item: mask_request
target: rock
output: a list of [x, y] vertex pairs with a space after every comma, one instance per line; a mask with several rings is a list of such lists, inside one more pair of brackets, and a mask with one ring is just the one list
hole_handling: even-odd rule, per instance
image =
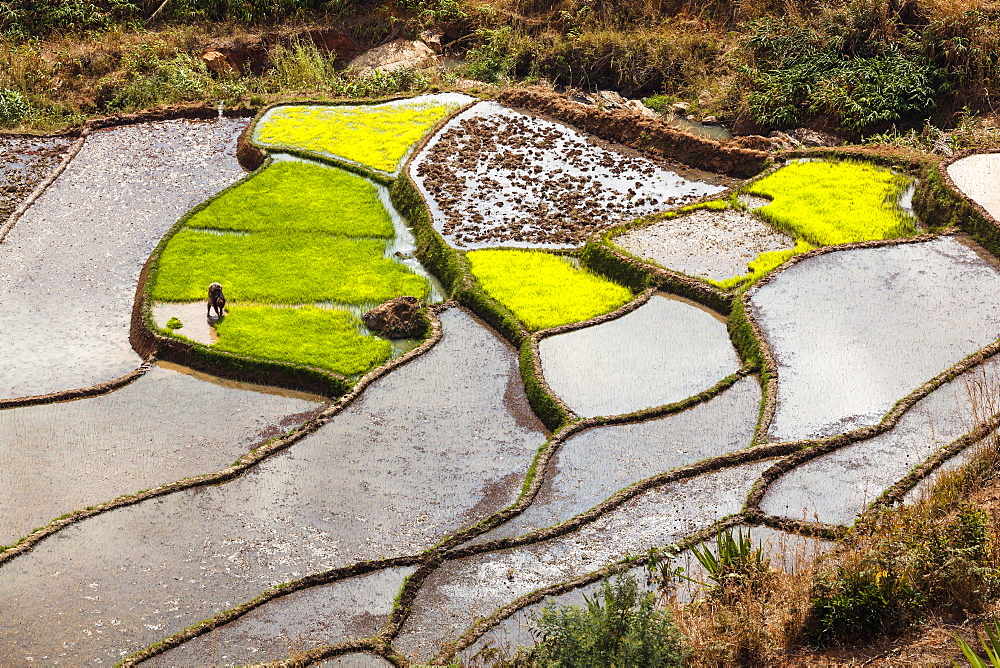
[[431, 48], [422, 42], [400, 39], [373, 48], [355, 58], [349, 63], [348, 68], [363, 73], [377, 70], [388, 72], [406, 68], [417, 69], [428, 67], [438, 62], [438, 57]]
[[208, 49], [201, 57], [210, 72], [221, 75], [226, 75], [239, 74], [241, 70], [239, 66], [229, 59], [227, 55], [216, 49]]
[[433, 50], [435, 53], [440, 54], [443, 52], [443, 47], [442, 40], [444, 37], [444, 32], [439, 29], [434, 29], [432, 30], [425, 30], [420, 33], [419, 39]]
[[410, 296], [404, 296], [387, 301], [364, 314], [362, 320], [367, 328], [388, 338], [416, 338], [422, 336], [427, 330], [427, 320], [423, 306], [418, 298]]
[[778, 140], [760, 135], [743, 135], [732, 138], [731, 143], [742, 148], [768, 152], [776, 150], [780, 145]]
[[681, 113], [686, 113], [690, 105], [685, 102], [678, 102], [671, 104], [671, 108], [676, 112]]
[[625, 108], [650, 118], [655, 118], [660, 115], [654, 110], [648, 107], [639, 100], [627, 100], [625, 104]]
[[597, 104], [597, 100], [589, 95], [577, 89], [567, 89], [565, 93], [566, 97], [570, 100], [577, 103], [592, 106]]
[[702, 125], [718, 125], [719, 123], [718, 119], [715, 115], [705, 116], [702, 120]]
[[710, 92], [706, 90], [701, 90], [698, 97], [698, 102], [700, 106], [706, 106], [710, 102], [712, 97]]
[[805, 128], [797, 128], [789, 134], [793, 137], [805, 147], [839, 146], [843, 143], [840, 139], [832, 135], [822, 132]]
[[620, 94], [614, 91], [598, 91], [599, 104], [606, 109], [611, 110], [625, 107], [627, 100]]
[[774, 131], [769, 133], [768, 137], [776, 141], [781, 148], [787, 150], [801, 148], [802, 144], [795, 138], [785, 133], [778, 131]]
[[307, 38], [312, 41], [321, 53], [335, 55], [335, 63], [339, 61], [348, 62], [358, 56], [363, 50], [357, 43], [340, 30], [330, 28], [307, 30], [301, 37]]

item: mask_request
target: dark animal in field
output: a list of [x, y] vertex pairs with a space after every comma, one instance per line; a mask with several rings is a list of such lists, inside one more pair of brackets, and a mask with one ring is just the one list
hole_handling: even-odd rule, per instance
[[217, 319], [222, 316], [226, 300], [223, 294], [221, 283], [213, 283], [209, 286], [208, 293], [208, 310], [207, 315], [210, 316], [214, 307]]

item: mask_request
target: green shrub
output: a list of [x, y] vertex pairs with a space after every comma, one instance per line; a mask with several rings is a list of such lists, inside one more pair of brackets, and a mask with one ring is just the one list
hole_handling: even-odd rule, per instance
[[634, 295], [626, 288], [574, 266], [566, 259], [543, 251], [501, 250], [480, 250], [469, 252], [467, 256], [473, 274], [488, 295], [507, 308], [530, 330], [534, 331], [588, 319], [612, 311], [631, 300]]
[[866, 40], [857, 40], [859, 28], [856, 20], [846, 27], [835, 16], [827, 14], [824, 32], [789, 18], [767, 18], [751, 24], [742, 45], [751, 63], [742, 69], [743, 79], [737, 86], [749, 85], [750, 91], [746, 97], [749, 114], [754, 122], [769, 128], [785, 128], [801, 125], [818, 116], [833, 117], [843, 128], [857, 130], [873, 125], [929, 114], [947, 88], [947, 72], [936, 65], [910, 42], [906, 51], [898, 43], [887, 43], [873, 36]]
[[27, 117], [31, 110], [31, 106], [26, 99], [20, 92], [5, 88], [0, 88], [0, 126], [5, 126], [12, 127], [17, 125]]
[[392, 346], [387, 340], [361, 334], [361, 321], [350, 312], [306, 306], [300, 308], [238, 307], [231, 308], [228, 315], [216, 323], [219, 339], [212, 348], [247, 356], [313, 366], [347, 376], [354, 376], [364, 373], [390, 358]]
[[489, 83], [499, 83], [510, 75], [515, 65], [515, 59], [511, 50], [511, 30], [509, 26], [496, 29], [481, 29], [476, 32], [476, 37], [480, 43], [466, 54], [466, 72], [469, 77]]
[[666, 666], [682, 666], [686, 655], [680, 634], [669, 611], [657, 608], [653, 593], [641, 593], [634, 577], [627, 574], [618, 577], [614, 582], [604, 581], [599, 595], [585, 600], [585, 607], [567, 606], [546, 606], [535, 620], [534, 632], [541, 640], [531, 653], [532, 665], [555, 668], [603, 668], [615, 666], [635, 668], [660, 668]]
[[901, 573], [875, 565], [860, 569], [846, 569], [839, 566], [832, 576], [825, 574], [815, 583], [812, 614], [807, 624], [807, 630], [813, 642], [822, 647], [841, 640], [862, 640], [888, 633], [898, 633], [918, 617], [921, 606], [925, 599]]
[[898, 198], [908, 179], [889, 170], [865, 163], [810, 161], [791, 164], [750, 185], [746, 192], [770, 198], [771, 204], [757, 209], [757, 213], [782, 230], [815, 246], [834, 245], [868, 240], [892, 238], [914, 234], [917, 228], [898, 206]]

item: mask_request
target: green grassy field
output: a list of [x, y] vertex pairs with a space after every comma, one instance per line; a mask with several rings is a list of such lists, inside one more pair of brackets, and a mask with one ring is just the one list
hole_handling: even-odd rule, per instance
[[213, 281], [222, 282], [229, 300], [282, 304], [303, 304], [327, 301], [359, 305], [381, 302], [402, 294], [425, 298], [429, 289], [427, 281], [404, 266], [383, 257], [385, 242], [377, 239], [358, 239], [311, 233], [272, 234], [260, 233], [246, 235], [220, 234], [184, 229], [174, 236], [161, 255], [153, 296], [156, 301], [191, 301], [204, 299], [207, 286]]
[[473, 273], [487, 294], [505, 306], [532, 331], [585, 320], [614, 310], [632, 299], [633, 295], [627, 288], [575, 267], [566, 259], [545, 252], [510, 250], [477, 250], [466, 254]]
[[190, 218], [186, 227], [249, 232], [322, 232], [346, 236], [391, 238], [394, 233], [391, 219], [379, 199], [375, 186], [370, 182], [346, 171], [298, 161], [277, 161], [244, 183], [220, 196]]
[[403, 103], [357, 106], [285, 106], [277, 108], [268, 115], [266, 122], [259, 123], [254, 140], [263, 145], [310, 151], [337, 156], [386, 172], [395, 172], [408, 149], [415, 144], [437, 123], [458, 107], [425, 101], [409, 104]]
[[906, 217], [897, 204], [897, 199], [908, 180], [885, 169], [864, 163], [811, 161], [791, 164], [751, 185], [747, 193], [772, 198], [772, 203], [756, 211], [777, 228], [816, 246], [834, 245], [869, 240], [886, 239], [915, 234], [915, 224]]
[[356, 316], [346, 311], [305, 306], [300, 308], [246, 307], [235, 306], [215, 325], [220, 338], [212, 347], [242, 355], [314, 366], [347, 376], [361, 375], [390, 358], [392, 345], [387, 341], [360, 333], [361, 322]]

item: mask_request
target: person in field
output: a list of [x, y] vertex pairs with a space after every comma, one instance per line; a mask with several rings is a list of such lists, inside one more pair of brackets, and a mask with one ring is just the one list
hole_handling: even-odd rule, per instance
[[214, 282], [208, 287], [208, 311], [207, 315], [210, 317], [214, 307], [217, 319], [222, 316], [224, 307], [226, 303], [221, 284]]

